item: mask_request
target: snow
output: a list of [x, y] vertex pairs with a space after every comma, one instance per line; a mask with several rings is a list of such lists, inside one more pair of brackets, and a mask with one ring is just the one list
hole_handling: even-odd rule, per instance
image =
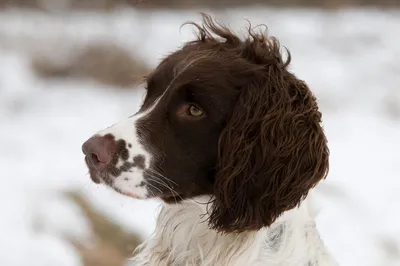
[[[59, 237], [66, 233], [84, 237], [90, 236], [90, 229], [78, 210], [59, 196], [62, 189], [79, 188], [100, 209], [129, 228], [147, 237], [152, 231], [158, 207], [158, 202], [132, 200], [119, 195], [103, 187], [92, 184], [86, 170], [81, 152], [81, 143], [94, 132], [128, 116], [135, 112], [142, 98], [141, 90], [120, 90], [90, 81], [43, 81], [32, 74], [29, 63], [29, 53], [47, 51], [67, 59], [69, 55], [64, 49], [70, 42], [81, 43], [110, 40], [139, 53], [153, 66], [164, 56], [178, 47], [192, 36], [190, 27], [178, 28], [187, 20], [199, 20], [199, 14], [193, 11], [170, 12], [162, 11], [140, 12], [128, 9], [103, 14], [95, 13], [73, 13], [52, 15], [36, 12], [9, 10], [0, 13], [0, 167], [1, 171], [0, 202], [0, 265], [13, 266], [80, 265], [79, 257], [71, 246]], [[254, 26], [260, 23], [268, 24], [269, 32], [279, 38], [282, 44], [290, 49], [293, 59], [292, 70], [309, 84], [319, 99], [331, 151], [331, 169], [328, 178], [316, 191], [321, 207], [317, 222], [324, 240], [341, 265], [400, 266], [400, 214], [398, 204], [400, 200], [399, 164], [400, 130], [400, 68], [397, 61], [400, 55], [400, 35], [396, 34], [400, 26], [400, 10], [382, 11], [370, 9], [331, 11], [264, 8], [250, 8], [210, 12], [242, 32], [248, 18]]]

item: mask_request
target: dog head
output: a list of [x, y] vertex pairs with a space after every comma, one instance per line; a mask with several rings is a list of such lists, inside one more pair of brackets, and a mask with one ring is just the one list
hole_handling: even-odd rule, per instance
[[249, 29], [247, 38], [242, 39], [225, 27], [215, 23], [210, 17], [204, 15], [203, 25], [192, 23], [198, 30], [198, 38], [165, 58], [146, 79], [146, 96], [140, 110], [134, 115], [96, 134], [83, 144], [83, 149], [91, 178], [96, 182], [103, 182], [120, 193], [137, 198], [160, 198], [170, 204], [179, 204], [180, 200], [210, 194], [212, 202], [209, 215], [210, 227], [220, 231], [229, 232], [260, 229], [273, 223], [277, 217], [285, 211], [295, 207], [306, 197], [309, 190], [325, 177], [328, 171], [329, 152], [325, 135], [320, 124], [321, 116], [315, 98], [306, 84], [287, 70], [291, 55], [284, 61], [277, 39]]

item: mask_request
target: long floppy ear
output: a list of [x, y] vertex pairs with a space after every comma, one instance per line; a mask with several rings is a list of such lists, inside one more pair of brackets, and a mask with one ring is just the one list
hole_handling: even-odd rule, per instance
[[238, 232], [246, 230], [257, 230], [265, 226], [271, 225], [282, 213], [299, 205], [302, 200], [307, 196], [309, 190], [327, 175], [329, 152], [325, 135], [321, 126], [321, 114], [318, 110], [316, 100], [305, 83], [299, 80], [286, 70], [287, 64], [283, 64], [280, 57], [277, 64], [266, 62], [263, 77], [242, 88], [231, 117], [220, 137], [219, 144], [218, 170], [216, 174], [214, 192], [214, 199], [210, 215], [210, 226], [218, 231], [227, 232]]

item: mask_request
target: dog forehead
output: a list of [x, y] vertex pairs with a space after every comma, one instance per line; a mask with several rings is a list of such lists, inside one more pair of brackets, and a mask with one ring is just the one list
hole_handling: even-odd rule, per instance
[[241, 87], [247, 78], [240, 78], [241, 75], [235, 75], [235, 73], [240, 73], [234, 63], [239, 60], [232, 60], [232, 55], [221, 56], [219, 53], [205, 49], [197, 49], [192, 47], [181, 49], [171, 54], [162, 61], [160, 63], [153, 72], [147, 79], [147, 93], [143, 110], [145, 110], [156, 103], [163, 106], [167, 105], [174, 96], [177, 93], [186, 88], [190, 88], [190, 92], [195, 94], [199, 97], [207, 100], [212, 107], [214, 102], [217, 106], [217, 110], [227, 106], [231, 102], [235, 100], [238, 92], [238, 87]]
[[221, 56], [226, 53], [222, 50], [215, 54], [215, 50], [204, 47], [204, 44], [199, 43], [188, 46], [184, 46], [184, 47], [173, 52], [167, 56], [161, 61], [153, 72], [154, 78], [167, 77], [171, 78], [171, 76], [174, 77], [185, 71], [190, 69], [190, 67], [206, 65], [218, 65], [223, 57], [227, 57], [229, 55]]

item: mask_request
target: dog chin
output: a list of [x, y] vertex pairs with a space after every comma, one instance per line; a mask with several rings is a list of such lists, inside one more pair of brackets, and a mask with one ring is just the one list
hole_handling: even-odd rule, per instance
[[142, 197], [141, 197], [136, 194], [135, 194], [131, 192], [127, 192], [123, 191], [120, 189], [113, 186], [110, 186], [112, 189], [122, 195], [135, 199], [147, 199]]

